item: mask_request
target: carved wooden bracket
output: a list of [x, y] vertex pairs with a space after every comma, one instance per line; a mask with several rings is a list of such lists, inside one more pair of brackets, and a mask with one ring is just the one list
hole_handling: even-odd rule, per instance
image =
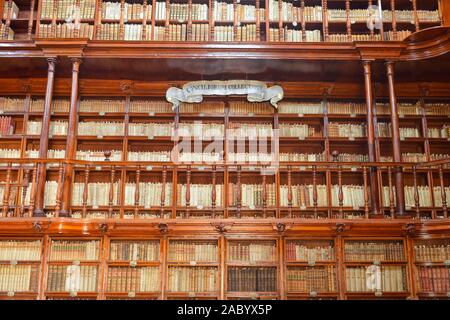
[[348, 231], [350, 228], [350, 226], [345, 224], [346, 223], [337, 223], [335, 226], [335, 232], [338, 234], [343, 233], [341, 232]]
[[283, 223], [279, 222], [281, 223], [272, 224], [273, 231], [274, 230], [275, 230], [280, 234], [282, 234], [287, 231], [291, 229], [292, 228], [292, 224], [290, 223]]
[[132, 94], [134, 85], [134, 82], [132, 81], [124, 81], [120, 83], [119, 86], [123, 93], [128, 94]]
[[31, 82], [28, 80], [24, 80], [20, 82], [22, 83], [21, 84], [23, 92], [28, 94], [31, 93], [32, 87]]
[[100, 223], [98, 226], [98, 230], [99, 228], [100, 232], [105, 233], [108, 231], [109, 227], [107, 223]]
[[32, 223], [32, 227], [35, 232], [41, 233], [48, 229], [48, 228], [51, 223], [52, 222], [44, 223], [40, 221], [36, 221]]
[[404, 231], [406, 235], [410, 236], [414, 236], [415, 235], [417, 231], [417, 227], [416, 224], [412, 223], [408, 223], [403, 227], [403, 231]]
[[212, 227], [213, 225], [214, 230], [220, 233], [224, 233], [230, 230], [233, 224], [234, 223], [225, 223], [221, 222], [219, 223], [211, 223]]
[[334, 84], [332, 85], [322, 87], [322, 96], [327, 97], [331, 95], [334, 89], [335, 85]]
[[161, 234], [167, 234], [169, 231], [168, 225], [164, 223], [161, 223], [157, 225], [157, 227]]
[[421, 83], [420, 85], [419, 83], [419, 87], [420, 95], [423, 97], [427, 97], [430, 93], [430, 86], [426, 84]]

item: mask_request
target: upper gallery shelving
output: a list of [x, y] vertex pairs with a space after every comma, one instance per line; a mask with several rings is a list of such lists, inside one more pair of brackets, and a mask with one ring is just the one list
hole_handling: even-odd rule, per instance
[[443, 10], [439, 0], [423, 2], [409, 1], [364, 0], [358, 1], [294, 0], [287, 1], [271, 0], [128, 0], [110, 0], [106, 1], [84, 0], [55, 0], [25, 1], [0, 0], [0, 40], [19, 40], [37, 38], [87, 38], [93, 40], [141, 41], [236, 42], [322, 42], [383, 41], [400, 41], [414, 32], [428, 28], [443, 25]]

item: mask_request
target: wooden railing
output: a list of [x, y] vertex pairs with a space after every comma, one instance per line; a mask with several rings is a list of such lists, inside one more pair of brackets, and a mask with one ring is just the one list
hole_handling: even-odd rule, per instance
[[[261, 218], [290, 218], [305, 217], [314, 219], [371, 218], [448, 218], [448, 201], [445, 190], [449, 186], [448, 171], [450, 167], [450, 159], [422, 163], [340, 162], [293, 162], [277, 164], [273, 169], [272, 174], [261, 174], [269, 169], [268, 164], [262, 165], [257, 163], [219, 164], [177, 164], [169, 162], [139, 162], [109, 161], [106, 157], [105, 161], [90, 161], [55, 159], [0, 159], [0, 187], [2, 204], [1, 217], [36, 217], [38, 212], [43, 211], [49, 217], [71, 217], [76, 210], [80, 217], [85, 219], [91, 210], [102, 210], [107, 218], [140, 218], [140, 211], [152, 212], [154, 218], [189, 218], [197, 212], [209, 213], [210, 218], [239, 218], [248, 213]], [[399, 213], [396, 197], [395, 175], [399, 173], [407, 176], [412, 183], [414, 202], [413, 206], [407, 206], [406, 213]], [[192, 192], [193, 176], [200, 172], [212, 187], [210, 207], [192, 206]], [[161, 184], [160, 200], [158, 204], [145, 207], [140, 201], [142, 176], [151, 173], [154, 180]], [[261, 205], [245, 207], [241, 188], [244, 174], [262, 185], [262, 198]], [[300, 173], [304, 179], [310, 181], [312, 192], [310, 205], [297, 207], [293, 203], [293, 177]], [[344, 204], [345, 195], [344, 186], [349, 175], [362, 182], [363, 194], [363, 204], [352, 207]], [[89, 204], [89, 183], [97, 174], [102, 176], [102, 182], [109, 185], [106, 204], [99, 206]], [[68, 170], [73, 170], [70, 193], [72, 193], [75, 180], [83, 184], [81, 205], [71, 205], [71, 195], [64, 193], [64, 185]], [[420, 202], [419, 185], [420, 174], [431, 178], [429, 206], [422, 206]], [[45, 188], [38, 188], [40, 178], [57, 184], [54, 204], [44, 206], [44, 198], [51, 195], [45, 193]], [[127, 182], [135, 183], [133, 205], [125, 204], [125, 186]], [[268, 196], [268, 179], [273, 179], [276, 186], [276, 205], [269, 205]], [[319, 205], [319, 175], [325, 181], [326, 189], [327, 205]], [[232, 176], [237, 186], [236, 201], [233, 206], [228, 197], [228, 187]], [[186, 191], [183, 199], [177, 199], [177, 183], [181, 173], [185, 181]], [[375, 192], [380, 192], [385, 187], [389, 188], [387, 195], [379, 197], [379, 208], [374, 208], [371, 200]], [[280, 185], [287, 186], [287, 205], [280, 206]], [[378, 190], [371, 190], [370, 177], [371, 173], [379, 176]], [[224, 185], [222, 200], [218, 199], [216, 188], [218, 184]], [[167, 183], [171, 183], [172, 195], [168, 205], [166, 191]], [[332, 185], [337, 186], [337, 201], [332, 202]], [[40, 166], [45, 166], [45, 177], [39, 176]], [[434, 190], [440, 190], [440, 200], [435, 198]], [[68, 213], [63, 212], [64, 207], [69, 208]], [[437, 199], [442, 204], [435, 206]], [[179, 205], [184, 200], [185, 206]], [[285, 178], [282, 183], [281, 175]]]

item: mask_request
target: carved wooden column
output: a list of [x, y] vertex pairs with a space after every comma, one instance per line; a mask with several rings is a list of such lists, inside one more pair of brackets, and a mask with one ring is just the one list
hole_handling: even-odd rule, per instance
[[[365, 89], [367, 112], [367, 136], [368, 152], [369, 162], [376, 162], [375, 136], [374, 121], [374, 111], [372, 86], [371, 71], [371, 62], [367, 61], [363, 61], [365, 84]], [[378, 184], [378, 180], [377, 171], [375, 167], [371, 167], [369, 171], [371, 198], [370, 196], [371, 215], [379, 215], [379, 201]]]
[[444, 26], [450, 26], [450, 2], [449, 2], [446, 0], [440, 0], [440, 6], [443, 23]]
[[[386, 63], [387, 71], [388, 82], [391, 111], [392, 138], [393, 156], [393, 162], [401, 162], [400, 140], [399, 123], [399, 119], [395, 92], [394, 75], [394, 63], [390, 61]], [[403, 174], [401, 168], [397, 166], [395, 176], [396, 201], [397, 213], [399, 215], [404, 215], [405, 213], [404, 191]]]
[[[76, 150], [77, 124], [78, 84], [79, 72], [79, 68], [81, 64], [82, 60], [79, 58], [72, 58], [72, 84], [68, 129], [66, 144], [66, 152], [65, 152], [67, 160], [72, 160], [75, 158]], [[60, 217], [65, 217], [69, 216], [70, 196], [70, 192], [73, 173], [73, 168], [71, 164], [66, 164], [66, 168], [64, 177], [63, 196], [62, 202], [61, 206]]]
[[[44, 106], [44, 111], [41, 129], [39, 151], [39, 158], [43, 159], [47, 159], [48, 146], [50, 123], [51, 108], [53, 92], [54, 82], [55, 66], [57, 62], [57, 58], [48, 58], [48, 71], [46, 92]], [[33, 216], [38, 217], [46, 216], [43, 210], [44, 204], [44, 196], [46, 177], [46, 163], [38, 165], [37, 180], [38, 178], [36, 190], [35, 205]]]

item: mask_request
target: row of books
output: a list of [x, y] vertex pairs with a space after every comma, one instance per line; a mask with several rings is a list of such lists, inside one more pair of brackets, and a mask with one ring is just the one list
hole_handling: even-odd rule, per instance
[[[91, 161], [105, 161], [106, 157], [105, 159], [104, 151], [100, 150], [77, 150], [76, 153], [76, 159], [78, 160]], [[121, 161], [122, 159], [122, 151], [118, 150], [107, 150], [112, 153], [108, 160], [115, 161]], [[63, 156], [64, 154], [61, 149], [61, 152], [57, 154], [60, 158], [61, 153]]]
[[97, 260], [99, 256], [100, 246], [100, 242], [97, 240], [83, 241], [69, 240], [71, 241], [61, 240], [52, 240], [51, 245], [50, 257], [50, 261], [90, 261]]
[[346, 123], [342, 123], [330, 122], [328, 125], [328, 133], [330, 137], [365, 137], [366, 135], [366, 126], [364, 123], [358, 124]]
[[75, 23], [59, 23], [55, 25], [54, 34], [52, 30], [53, 28], [52, 24], [39, 23], [39, 37], [42, 38], [87, 38], [92, 39], [94, 31], [94, 26], [87, 23], [73, 24]]
[[100, 122], [92, 121], [84, 122], [82, 121], [78, 123], [78, 135], [91, 136], [124, 136], [124, 122]]
[[[60, 0], [56, 1], [52, 0], [43, 0], [41, 6], [41, 19], [50, 19], [54, 18], [59, 19], [94, 19], [96, 4], [96, 0]], [[56, 7], [56, 13], [55, 10], [55, 5]]]
[[425, 162], [427, 161], [427, 157], [426, 154], [418, 153], [402, 153], [402, 161], [405, 162]]
[[97, 266], [90, 266], [70, 265], [66, 266], [62, 265], [50, 265], [48, 269], [47, 291], [52, 292], [97, 292], [97, 286], [98, 270]]
[[122, 267], [108, 267], [107, 292], [155, 292], [161, 290], [160, 283], [160, 272], [159, 267], [144, 267], [140, 268]]
[[[436, 207], [442, 207], [442, 192], [440, 186], [436, 186], [433, 188], [434, 196], [434, 202]], [[450, 187], [444, 187], [444, 193], [446, 200], [447, 206], [450, 202]]]
[[315, 161], [319, 162], [321, 161], [325, 161], [326, 158], [325, 153], [315, 154], [306, 154], [300, 153], [302, 154], [296, 153], [279, 153], [279, 161], [293, 162], [294, 161]]
[[229, 129], [228, 136], [231, 137], [273, 137], [273, 129], [271, 123], [241, 123], [231, 122], [229, 125]]
[[439, 243], [430, 243], [426, 245], [422, 244], [415, 244], [414, 246], [415, 260], [423, 262], [442, 262], [450, 259], [450, 243], [446, 242]]
[[214, 162], [223, 161], [223, 157], [218, 153], [199, 153], [183, 152], [178, 154], [178, 162], [202, 162], [209, 163]]
[[269, 0], [269, 21], [279, 21], [294, 22], [298, 22], [302, 21], [309, 22], [322, 22], [323, 18], [322, 7], [318, 6], [312, 7], [306, 6], [303, 8], [295, 6], [293, 3], [283, 1], [282, 4], [281, 11], [280, 11], [278, 3], [276, 0]]
[[[342, 205], [346, 207], [350, 207], [357, 208], [363, 207], [365, 203], [364, 200], [364, 186], [356, 185], [342, 185], [343, 198]], [[332, 206], [339, 206], [339, 185], [332, 185], [331, 190], [332, 202]]]
[[[52, 99], [51, 111], [53, 112], [60, 113], [64, 113], [62, 112], [68, 113], [70, 108], [70, 101], [69, 99], [61, 98], [56, 98]], [[38, 98], [32, 98], [30, 101], [30, 112], [43, 112], [44, 110], [44, 99]], [[80, 105], [83, 104], [83, 99], [80, 103]], [[109, 102], [107, 99], [105, 102]], [[103, 107], [106, 108], [106, 106]]]
[[256, 21], [256, 15], [259, 10], [259, 17], [260, 21], [265, 21], [265, 8], [256, 9], [255, 5], [248, 5], [237, 3], [235, 4], [231, 3], [221, 2], [214, 0], [214, 8], [213, 17], [215, 21], [234, 21], [235, 13], [236, 10], [236, 17], [237, 21]]
[[0, 242], [0, 261], [36, 261], [40, 260], [41, 248], [41, 241], [39, 240], [32, 241], [10, 240], [4, 240]]
[[227, 162], [237, 162], [235, 163], [244, 162], [256, 162], [267, 163], [275, 160], [275, 158], [274, 154], [269, 154], [260, 152], [258, 153], [241, 153], [237, 152], [239, 153], [227, 153]]
[[[189, 191], [190, 189], [190, 198], [189, 205], [196, 207], [212, 207], [212, 195], [213, 185], [203, 184], [190, 184]], [[187, 201], [186, 197], [187, 191], [187, 184], [177, 184], [177, 195], [178, 205], [183, 206], [187, 206]], [[221, 206], [223, 202], [223, 194], [224, 186], [218, 183], [215, 187], [216, 196], [215, 205], [217, 206]]]
[[[292, 207], [312, 207], [314, 204], [313, 197], [313, 193], [314, 185], [291, 185], [292, 199]], [[319, 207], [327, 205], [327, 189], [326, 185], [316, 184], [317, 192], [317, 204]], [[280, 206], [288, 207], [289, 203], [288, 201], [289, 187], [286, 185], [280, 185]]]
[[363, 242], [349, 241], [345, 242], [344, 249], [345, 257], [346, 261], [402, 261], [405, 259], [404, 252], [404, 245], [400, 242]]
[[320, 42], [322, 38], [320, 30], [305, 30], [307, 31], [291, 29], [286, 26], [280, 29], [278, 28], [269, 28], [269, 33], [268, 40], [272, 42]]
[[232, 292], [273, 292], [277, 291], [277, 269], [274, 267], [228, 267], [227, 280], [227, 291]]
[[450, 275], [448, 267], [432, 267], [424, 266], [418, 268], [419, 281], [420, 291], [423, 292], [446, 293], [450, 292]]
[[163, 162], [170, 161], [171, 159], [171, 155], [170, 151], [165, 151], [143, 152], [139, 152], [129, 151], [128, 154], [128, 161], [152, 161]]
[[228, 259], [232, 262], [271, 262], [276, 261], [277, 257], [277, 252], [276, 241], [240, 242], [234, 241], [229, 243], [228, 252]]
[[450, 126], [448, 125], [444, 125], [440, 128], [428, 128], [428, 137], [431, 138], [449, 138], [450, 136]]
[[[144, 208], [149, 208], [161, 205], [161, 200], [163, 184], [159, 182], [154, 183], [150, 182], [139, 182], [139, 197], [138, 202], [139, 206], [144, 206]], [[136, 183], [127, 182], [125, 186], [125, 205], [131, 206], [135, 204]], [[165, 189], [164, 205], [169, 206], [171, 202], [172, 196], [172, 182], [165, 183]], [[192, 190], [195, 191], [195, 188]]]
[[[252, 102], [252, 103], [244, 101], [229, 101], [229, 113], [232, 115], [244, 115], [267, 114], [274, 114], [274, 108], [267, 103], [263, 102]], [[222, 111], [217, 112], [224, 112], [224, 107], [222, 104]]]
[[200, 4], [192, 3], [191, 5], [187, 4], [183, 4], [171, 3], [169, 6], [169, 20], [187, 21], [190, 17], [191, 20], [208, 20], [208, 4]]
[[3, 18], [4, 20], [13, 19], [17, 19], [19, 14], [19, 9], [15, 2], [10, 0], [5, 0], [3, 3]]
[[[392, 127], [391, 123], [387, 123], [379, 122], [377, 125], [378, 136], [381, 137], [392, 137]], [[399, 128], [400, 138], [420, 137], [419, 129], [418, 128], [408, 127], [401, 127]]]
[[223, 41], [227, 42], [236, 41], [256, 41], [257, 39], [256, 28], [256, 24], [247, 24], [245, 25], [236, 27], [236, 33], [233, 31], [235, 30], [233, 26], [214, 26], [214, 41]]
[[116, 241], [112, 241], [110, 245], [109, 258], [110, 261], [159, 261], [160, 257], [160, 246], [159, 241], [144, 241], [134, 242]]
[[[426, 186], [422, 186], [418, 185], [417, 189], [419, 197], [419, 207], [432, 207], [430, 187]], [[415, 195], [414, 186], [404, 186], [405, 200], [405, 206], [410, 208], [415, 207]], [[389, 207], [389, 187], [385, 186], [383, 188], [383, 200], [384, 206]], [[395, 201], [396, 195], [395, 190], [393, 187], [392, 191]], [[439, 190], [441, 189], [436, 189]]]
[[[223, 114], [225, 111], [225, 106], [224, 102], [220, 101], [205, 101], [200, 104], [186, 103], [181, 103], [179, 108], [179, 112], [182, 113], [200, 113], [198, 114], [205, 113], [219, 113]], [[231, 101], [230, 104], [232, 103]]]
[[218, 286], [218, 271], [217, 267], [179, 267], [171, 266], [168, 270], [167, 280], [168, 286], [168, 291], [173, 292], [212, 292], [217, 290]]
[[[49, 137], [53, 136], [54, 135], [67, 135], [68, 129], [68, 122], [66, 121], [52, 121], [50, 122], [49, 133]], [[40, 121], [27, 121], [27, 134], [32, 135], [40, 135], [42, 126], [42, 122]]]
[[339, 153], [338, 158], [337, 156], [338, 161], [343, 162], [368, 162], [369, 160], [369, 159], [368, 155], [364, 154], [355, 154], [343, 153]]
[[216, 262], [218, 259], [218, 249], [217, 242], [192, 242], [172, 240], [169, 244], [168, 251], [168, 260], [172, 262], [186, 262], [190, 261], [195, 262]]
[[[347, 267], [345, 271], [346, 285], [346, 290], [349, 292], [369, 292], [373, 291], [390, 292], [403, 292], [407, 290], [406, 271], [405, 267], [399, 266], [371, 266], [367, 267]], [[377, 271], [372, 271], [374, 269]]]
[[225, 128], [224, 124], [218, 123], [202, 123], [204, 122], [187, 123], [181, 122], [183, 123], [179, 123], [178, 130], [178, 135], [180, 136], [203, 137], [201, 138], [224, 137], [224, 128]]
[[[3, 97], [0, 97], [0, 111], [5, 112], [13, 112], [24, 111], [25, 101], [25, 99], [23, 98]], [[1, 37], [2, 33], [0, 33]]]
[[37, 281], [38, 271], [36, 266], [28, 265], [0, 265], [0, 292], [37, 292]]
[[316, 132], [316, 128], [314, 126], [310, 126], [307, 124], [295, 123], [289, 124], [291, 123], [281, 123], [279, 126], [279, 136], [282, 137], [318, 137], [322, 136], [322, 131]]
[[290, 241], [286, 243], [286, 260], [293, 261], [313, 261], [311, 262], [320, 261], [331, 261], [335, 260], [335, 250], [333, 245], [329, 243], [325, 244], [306, 243], [302, 242]]
[[336, 271], [334, 266], [325, 266], [323, 267], [316, 267], [312, 268], [308, 267], [287, 268], [286, 275], [287, 291], [292, 292], [321, 292], [319, 293], [336, 292]]
[[365, 103], [340, 102], [334, 101], [329, 101], [327, 104], [327, 113], [330, 114], [344, 114], [348, 115], [355, 114], [353, 115], [360, 114], [366, 114], [367, 112], [367, 107]]
[[209, 25], [207, 24], [192, 24], [191, 29], [191, 41], [208, 41], [209, 39]]
[[15, 122], [13, 118], [8, 116], [0, 116], [0, 135], [9, 135], [14, 134], [15, 126]]
[[[88, 183], [88, 190], [87, 205], [92, 207], [105, 206], [109, 205], [109, 198], [111, 183], [107, 182], [97, 182], [93, 183]], [[74, 182], [72, 190], [72, 205], [77, 206], [83, 205], [84, 183]], [[118, 205], [119, 189], [119, 182], [114, 182], [112, 188], [113, 186], [113, 200], [112, 198], [113, 205]]]
[[[103, 23], [100, 27], [100, 34], [96, 35], [99, 40], [121, 40], [121, 29], [119, 23]], [[125, 24], [123, 27], [123, 40], [132, 41], [137, 41], [142, 40], [144, 29], [143, 25], [139, 24]], [[145, 35], [147, 40], [151, 39], [151, 27], [147, 26], [145, 30]]]
[[[417, 11], [409, 10], [395, 10], [395, 18], [397, 22], [409, 22], [414, 24], [415, 18], [416, 13], [419, 21], [424, 22], [440, 22], [439, 11], [437, 10], [415, 10]], [[374, 11], [371, 9], [351, 9], [349, 12], [349, 19], [352, 23], [357, 22], [365, 22], [371, 19], [379, 18], [379, 13]], [[347, 11], [344, 9], [328, 9], [327, 12], [328, 16], [327, 17], [330, 22], [347, 22]], [[382, 10], [382, 16], [383, 22], [391, 22], [393, 18], [392, 10]]]
[[20, 158], [20, 154], [21, 154], [20, 150], [16, 149], [0, 149], [0, 158]]
[[4, 23], [0, 21], [0, 40], [13, 40], [14, 38], [14, 33], [13, 29], [10, 28], [12, 27], [7, 27]]
[[[147, 136], [151, 137], [160, 136], [173, 136], [174, 124], [172, 123], [128, 123], [128, 136]], [[188, 126], [188, 124], [180, 124], [180, 128], [187, 128], [184, 130], [188, 130], [191, 128], [200, 128], [200, 132], [202, 128], [202, 123], [195, 126]], [[203, 126], [207, 128], [207, 124], [204, 124]]]
[[[240, 196], [240, 205], [244, 207], [259, 207], [263, 206], [263, 184], [241, 184]], [[276, 185], [273, 183], [266, 183], [266, 206], [271, 207], [276, 206]], [[230, 206], [237, 206], [238, 202], [238, 186], [231, 182], [228, 190], [229, 194], [228, 198]]]
[[[130, 3], [124, 2], [123, 13], [124, 21], [132, 20], [143, 19], [145, 14], [147, 20], [151, 21], [152, 15], [152, 6], [151, 1], [145, 7], [143, 4], [135, 3]], [[102, 15], [101, 15], [103, 19], [114, 19], [119, 20], [121, 17], [121, 2], [102, 2]]]

